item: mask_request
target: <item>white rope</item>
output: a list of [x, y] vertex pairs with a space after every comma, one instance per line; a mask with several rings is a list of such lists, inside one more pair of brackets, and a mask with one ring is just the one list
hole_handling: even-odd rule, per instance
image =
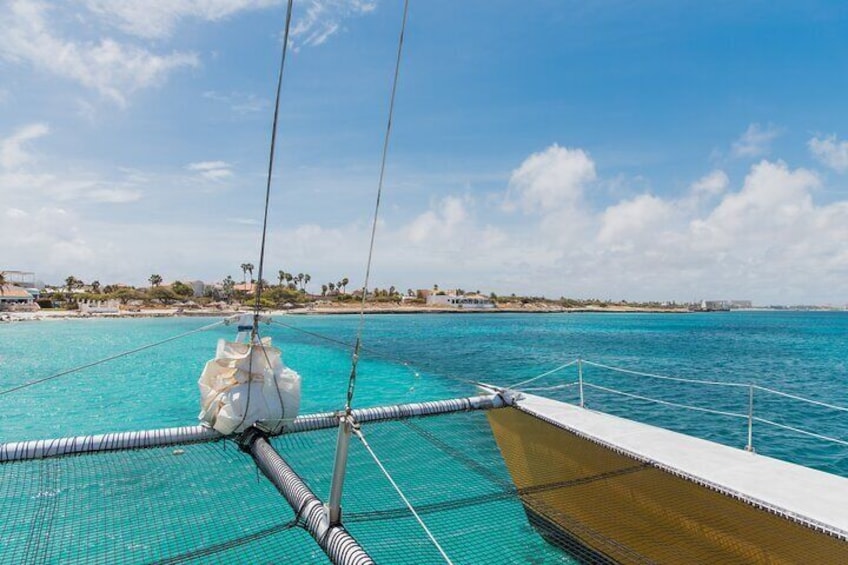
[[753, 420], [762, 423], [791, 431], [812, 437], [848, 446], [848, 441], [823, 435], [786, 425], [762, 418], [757, 417], [753, 417]]
[[677, 377], [673, 377], [637, 371], [601, 364], [583, 359], [583, 363], [597, 367], [617, 372], [658, 379], [696, 384], [700, 384], [716, 386], [735, 387], [749, 387], [749, 384], [741, 383], [692, 379]]
[[756, 385], [752, 385], [755, 389], [777, 395], [808, 403], [811, 404], [820, 406], [839, 411], [848, 412], [848, 408], [823, 402], [810, 399], [764, 387]]
[[740, 418], [747, 418], [747, 414], [741, 414], [705, 408], [681, 404], [665, 401], [643, 396], [624, 392], [585, 382], [583, 386], [605, 391], [611, 393], [647, 401], [674, 407], [715, 414]]
[[50, 376], [26, 382], [8, 389], [0, 391], [0, 396], [25, 388], [67, 375], [136, 353], [173, 341], [216, 327], [225, 323], [225, 321], [219, 321], [214, 323], [153, 343], [120, 353], [92, 362], [72, 368]]
[[560, 371], [564, 369], [574, 365], [580, 360], [575, 359], [555, 368], [534, 377], [525, 380], [510, 386], [507, 388], [516, 389], [521, 386], [550, 375]]
[[411, 504], [380, 461], [358, 428], [353, 430], [371, 456], [415, 518], [424, 530], [429, 538], [442, 556], [446, 563], [453, 565], [453, 563]]

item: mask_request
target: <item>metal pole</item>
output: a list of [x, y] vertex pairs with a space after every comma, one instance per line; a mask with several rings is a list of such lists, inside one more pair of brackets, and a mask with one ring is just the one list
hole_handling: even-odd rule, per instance
[[753, 444], [753, 412], [754, 390], [753, 384], [749, 384], [749, 394], [748, 417], [748, 440], [746, 448], [747, 451], [752, 452], [754, 451]]
[[[168, 446], [172, 445], [215, 441], [225, 437], [213, 429], [199, 425], [130, 432], [119, 432], [95, 435], [0, 443], [0, 463], [72, 455], [83, 453]], [[486, 394], [473, 397], [357, 409], [352, 411], [353, 420], [360, 423], [385, 421], [466, 411], [499, 409], [513, 402], [511, 395]], [[299, 416], [282, 430], [283, 435], [338, 427], [340, 417], [333, 411]]]
[[250, 446], [249, 450], [259, 468], [285, 498], [311, 536], [315, 539], [332, 563], [339, 565], [373, 565], [373, 561], [364, 549], [343, 527], [329, 525], [322, 503], [303, 481], [279, 455], [263, 437], [257, 437]]
[[327, 516], [331, 527], [341, 524], [341, 500], [350, 440], [352, 429], [352, 420], [349, 414], [346, 414], [340, 418], [338, 435], [331, 487], [328, 503], [326, 507]]
[[579, 405], [581, 408], [584, 407], [584, 398], [583, 375], [583, 368], [582, 359], [578, 358], [578, 371], [579, 393]]

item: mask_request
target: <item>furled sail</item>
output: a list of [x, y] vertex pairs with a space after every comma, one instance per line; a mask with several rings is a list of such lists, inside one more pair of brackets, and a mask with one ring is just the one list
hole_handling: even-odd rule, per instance
[[261, 343], [253, 342], [244, 343], [219, 340], [215, 357], [207, 363], [198, 382], [201, 396], [201, 410], [199, 418], [204, 425], [208, 425], [224, 435], [240, 432], [255, 424], [269, 433], [278, 433], [297, 416], [300, 402], [300, 376], [294, 371], [284, 366], [280, 349], [273, 347], [270, 338], [262, 338]]

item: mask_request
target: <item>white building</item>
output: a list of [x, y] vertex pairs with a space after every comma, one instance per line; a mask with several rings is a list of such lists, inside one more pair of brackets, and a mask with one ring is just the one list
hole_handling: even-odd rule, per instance
[[109, 300], [82, 300], [78, 302], [78, 308], [81, 313], [88, 314], [116, 314], [120, 312], [119, 307], [121, 301], [114, 299]]
[[495, 304], [490, 299], [481, 295], [473, 294], [461, 295], [451, 294], [431, 293], [426, 298], [426, 304], [434, 306], [445, 306], [466, 309], [495, 309]]

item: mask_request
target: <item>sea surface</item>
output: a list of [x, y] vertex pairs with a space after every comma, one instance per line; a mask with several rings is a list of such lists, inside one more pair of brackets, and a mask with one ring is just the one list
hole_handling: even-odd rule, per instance
[[[553, 371], [563, 365], [581, 358], [586, 406], [741, 448], [748, 442], [750, 383], [828, 404], [848, 406], [848, 312], [734, 312], [685, 314], [460, 314], [367, 316], [355, 390], [354, 407], [450, 398], [476, 394], [475, 381], [509, 386], [554, 371], [525, 385], [539, 393], [576, 403], [579, 398], [578, 363]], [[232, 327], [218, 327], [0, 396], [0, 442], [196, 424], [199, 409], [197, 379], [206, 361], [214, 355], [216, 340], [233, 336]], [[53, 320], [0, 325], [0, 391], [205, 326], [216, 320], [203, 318]], [[301, 414], [343, 408], [358, 317], [348, 316], [284, 316], [260, 330], [284, 350], [284, 362], [303, 376]], [[848, 447], [825, 438], [848, 440], [848, 413], [755, 389], [753, 403], [753, 446], [757, 452], [848, 477]], [[510, 531], [505, 517], [501, 537], [514, 536], [537, 563], [571, 562], [540, 539], [528, 544], [526, 526]], [[413, 488], [428, 488], [415, 458], [399, 458], [394, 470]], [[462, 437], [462, 419], [438, 421], [445, 436]], [[652, 378], [646, 374], [738, 385], [724, 386]], [[125, 555], [143, 562], [152, 558], [142, 546]], [[522, 513], [503, 507], [510, 523], [522, 520]], [[387, 433], [383, 447], [393, 454], [398, 448]], [[767, 424], [763, 420], [815, 434], [822, 438]], [[94, 552], [77, 560], [114, 555]], [[505, 473], [496, 462], [488, 462], [494, 473]], [[490, 442], [482, 428], [479, 442]], [[296, 444], [293, 453], [310, 447]], [[598, 364], [631, 372], [609, 370]]]

